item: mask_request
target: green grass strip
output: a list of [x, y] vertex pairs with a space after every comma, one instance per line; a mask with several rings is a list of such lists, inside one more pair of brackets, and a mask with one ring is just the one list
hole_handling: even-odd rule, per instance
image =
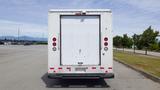
[[148, 56], [140, 54], [135, 54], [130, 52], [114, 51], [113, 56], [114, 54], [114, 58], [118, 59], [118, 60], [126, 63], [139, 69], [149, 73], [153, 75], [155, 75], [159, 77], [160, 77], [160, 57]]

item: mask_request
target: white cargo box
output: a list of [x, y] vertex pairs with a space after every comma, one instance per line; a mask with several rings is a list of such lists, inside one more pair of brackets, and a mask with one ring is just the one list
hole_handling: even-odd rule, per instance
[[114, 77], [113, 70], [113, 65], [112, 44], [112, 31], [111, 27], [112, 19], [112, 14], [110, 10], [108, 9], [65, 9], [61, 10], [57, 9], [54, 9], [49, 11], [48, 26], [49, 31], [48, 44], [48, 76], [54, 78], [92, 78], [90, 77], [99, 78], [112, 78]]

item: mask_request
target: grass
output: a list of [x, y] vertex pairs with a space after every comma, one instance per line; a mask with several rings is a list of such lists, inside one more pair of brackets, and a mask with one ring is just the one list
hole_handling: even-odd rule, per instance
[[156, 76], [160, 77], [160, 57], [147, 56], [139, 54], [134, 54], [130, 52], [116, 51], [114, 51], [114, 58], [116, 58], [118, 60], [130, 65], [146, 72]]

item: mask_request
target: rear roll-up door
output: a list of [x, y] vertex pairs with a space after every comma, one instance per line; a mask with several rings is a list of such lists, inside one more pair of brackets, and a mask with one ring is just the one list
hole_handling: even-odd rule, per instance
[[69, 15], [71, 16], [63, 15], [60, 17], [61, 35], [61, 48], [60, 52], [61, 56], [61, 64], [64, 65], [99, 65], [100, 63], [100, 26], [100, 17], [99, 15], [87, 16], [75, 16]]

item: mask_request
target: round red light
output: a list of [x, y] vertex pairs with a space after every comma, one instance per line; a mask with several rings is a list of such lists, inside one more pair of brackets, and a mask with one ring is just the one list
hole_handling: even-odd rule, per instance
[[53, 43], [53, 46], [56, 46], [56, 43]]
[[105, 36], [104, 41], [108, 41], [108, 38], [106, 37]]
[[107, 46], [108, 44], [109, 43], [105, 42], [104, 45]]
[[51, 40], [56, 41], [56, 38], [55, 37]]

